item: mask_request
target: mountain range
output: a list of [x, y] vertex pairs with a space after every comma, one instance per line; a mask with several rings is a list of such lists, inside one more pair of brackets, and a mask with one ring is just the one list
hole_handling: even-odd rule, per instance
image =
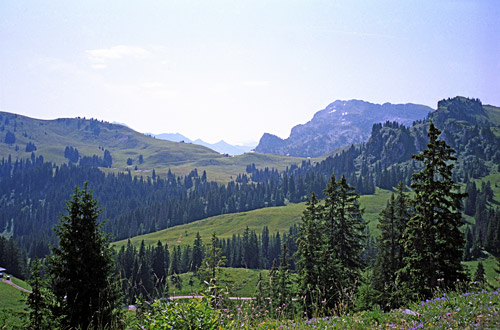
[[216, 143], [209, 143], [199, 139], [194, 140], [194, 141], [179, 133], [167, 133], [155, 134], [147, 133], [147, 135], [150, 135], [158, 139], [171, 141], [174, 142], [178, 142], [191, 143], [204, 146], [209, 148], [222, 154], [235, 155], [240, 155], [250, 151], [256, 146], [238, 145], [233, 145], [228, 143], [223, 140]]
[[303, 157], [315, 157], [326, 154], [336, 148], [348, 145], [366, 142], [370, 136], [372, 125], [376, 123], [390, 122], [394, 121], [409, 127], [414, 121], [425, 118], [433, 109], [424, 105], [412, 104], [395, 104], [385, 103], [381, 105], [359, 100], [342, 101], [338, 100], [329, 105], [324, 109], [317, 112], [309, 122], [293, 127], [288, 138], [282, 139], [274, 135], [267, 133], [263, 135], [255, 149], [256, 152]]

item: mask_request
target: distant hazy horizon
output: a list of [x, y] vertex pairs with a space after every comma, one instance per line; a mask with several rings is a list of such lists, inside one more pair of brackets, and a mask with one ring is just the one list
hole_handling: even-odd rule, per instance
[[438, 100], [459, 95], [481, 99], [485, 104], [500, 105], [500, 3], [496, 1], [273, 1], [68, 1], [58, 0], [49, 2], [3, 0], [0, 5], [0, 110], [42, 119], [77, 116], [124, 123], [139, 132], [176, 133], [213, 143], [222, 140], [232, 144], [256, 144], [264, 132], [287, 138], [293, 126], [309, 121], [315, 113], [336, 100], [359, 99], [374, 103], [416, 103], [436, 108]]

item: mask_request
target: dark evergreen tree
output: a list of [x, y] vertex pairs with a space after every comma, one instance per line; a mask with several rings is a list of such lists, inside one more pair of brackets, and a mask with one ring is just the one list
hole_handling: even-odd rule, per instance
[[297, 243], [298, 249], [296, 254], [298, 278], [298, 287], [299, 293], [303, 300], [303, 308], [308, 317], [312, 317], [313, 311], [318, 309], [320, 301], [325, 300], [322, 293], [323, 291], [320, 285], [321, 279], [324, 274], [321, 261], [323, 259], [324, 243], [322, 228], [324, 229], [322, 221], [322, 207], [313, 192], [306, 203], [306, 208], [303, 213], [302, 220], [299, 225], [299, 232], [297, 238]]
[[282, 254], [280, 258], [280, 264], [277, 283], [278, 289], [277, 304], [280, 310], [286, 315], [292, 315], [294, 310], [293, 311], [292, 298], [293, 295], [292, 290], [292, 284], [290, 274], [288, 258], [288, 252], [286, 242], [282, 249]]
[[166, 278], [167, 280], [168, 265], [166, 262], [167, 260], [165, 254], [165, 250], [160, 240], [159, 239], [153, 253], [152, 266], [152, 270], [154, 278], [155, 286], [159, 288], [162, 293], [165, 292]]
[[67, 203], [66, 210], [67, 214], [59, 216], [60, 224], [56, 227], [55, 231], [59, 239], [58, 247], [53, 247], [48, 269], [51, 281], [51, 289], [57, 302], [53, 309], [54, 315], [62, 317], [63, 327], [88, 329], [110, 327], [116, 327], [121, 313], [120, 299], [114, 267], [113, 258], [113, 251], [110, 245], [110, 237], [101, 231], [102, 223], [99, 223], [98, 218], [101, 211], [98, 204], [85, 184], [83, 190], [76, 188], [71, 200]]
[[25, 152], [32, 152], [37, 150], [37, 149], [36, 145], [32, 142], [28, 142], [26, 145]]
[[378, 227], [380, 230], [380, 234], [377, 238], [377, 253], [376, 260], [373, 272], [373, 280], [374, 288], [378, 294], [377, 301], [386, 311], [398, 307], [402, 303], [399, 290], [397, 283], [397, 273], [404, 267], [404, 245], [403, 236], [407, 222], [411, 215], [410, 197], [404, 193], [404, 187], [401, 181], [396, 190], [396, 196], [392, 194], [390, 200], [387, 204], [386, 208], [380, 213]]
[[174, 246], [173, 251], [172, 257], [169, 274], [176, 275], [180, 274], [180, 270], [181, 254], [180, 246]]
[[466, 189], [467, 197], [465, 201], [464, 212], [466, 214], [472, 217], [475, 213], [476, 209], [475, 210], [476, 204], [477, 190], [474, 181], [470, 180], [472, 181], [467, 182]]
[[267, 226], [264, 226], [262, 231], [261, 240], [261, 249], [262, 253], [261, 254], [262, 260], [261, 264], [264, 269], [268, 269], [270, 267], [269, 258], [269, 230]]
[[104, 167], [111, 167], [113, 160], [112, 162], [112, 157], [109, 151], [107, 150], [105, 150], [104, 153], [102, 165]]
[[41, 266], [38, 258], [35, 258], [32, 265], [29, 283], [31, 286], [31, 291], [28, 296], [26, 302], [30, 309], [29, 312], [29, 322], [28, 329], [35, 330], [43, 330], [57, 327], [57, 323], [54, 319], [50, 308], [51, 302], [51, 294], [49, 290], [47, 290], [45, 281], [41, 278]]
[[486, 282], [486, 276], [484, 267], [482, 262], [480, 261], [477, 266], [476, 272], [475, 272], [473, 280], [479, 284], [479, 286], [484, 287], [484, 286]]
[[153, 288], [154, 288], [153, 276], [150, 258], [147, 253], [144, 240], [142, 240], [138, 255], [138, 264], [136, 284], [138, 291], [138, 295], [140, 299], [144, 299], [149, 300], [154, 296]]
[[194, 242], [192, 252], [192, 258], [191, 271], [192, 271], [196, 272], [201, 265], [204, 257], [203, 246], [202, 240], [200, 235], [199, 232], [197, 232], [195, 241]]
[[459, 188], [452, 180], [453, 161], [457, 159], [451, 154], [455, 151], [444, 142], [438, 139], [440, 132], [431, 122], [429, 126], [427, 149], [420, 154], [411, 156], [424, 164], [423, 170], [413, 175], [411, 187], [415, 190], [415, 214], [408, 222], [404, 237], [405, 243], [405, 266], [401, 273], [406, 287], [405, 294], [409, 299], [414, 299], [430, 297], [433, 289], [438, 285], [438, 279], [442, 279], [440, 286], [452, 289], [457, 281], [466, 278], [461, 262], [464, 244], [464, 237], [459, 228], [463, 223], [460, 211], [461, 202], [465, 195], [459, 192]]
[[465, 238], [465, 243], [464, 247], [463, 258], [461, 258], [465, 261], [469, 261], [472, 260], [472, 249], [474, 241], [471, 229], [468, 226], [467, 228]]
[[7, 131], [5, 135], [4, 142], [7, 144], [14, 144], [16, 140], [15, 134], [9, 131]]
[[[337, 291], [336, 296], [347, 304], [350, 304], [346, 299], [354, 290], [364, 265], [361, 256], [364, 246], [365, 235], [363, 234], [365, 226], [362, 216], [362, 211], [358, 202], [359, 196], [354, 191], [354, 187], [347, 184], [345, 176], [343, 176], [339, 182], [336, 182], [334, 174], [331, 179], [325, 190], [324, 217], [326, 228], [325, 232], [327, 236], [326, 243], [326, 250], [334, 256], [338, 262], [341, 270], [341, 274], [327, 274], [335, 280]], [[335, 304], [339, 301], [332, 301], [331, 303]]]

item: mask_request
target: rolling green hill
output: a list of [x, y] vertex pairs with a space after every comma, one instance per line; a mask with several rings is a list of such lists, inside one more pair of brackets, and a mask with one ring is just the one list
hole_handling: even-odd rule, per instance
[[[52, 120], [40, 120], [5, 112], [0, 112], [0, 158], [7, 159], [9, 155], [14, 159], [31, 158], [31, 151], [26, 151], [28, 143], [32, 144], [37, 148], [34, 152], [36, 156], [42, 155], [46, 161], [50, 161], [56, 164], [65, 163], [69, 161], [64, 157], [65, 147], [70, 146], [78, 149], [80, 156], [103, 156], [105, 150], [110, 151], [113, 161], [112, 166], [103, 170], [107, 172], [117, 172], [131, 170], [133, 174], [150, 176], [153, 169], [159, 174], [165, 173], [170, 169], [175, 175], [186, 175], [196, 167], [201, 173], [205, 169], [210, 181], [228, 182], [231, 176], [235, 177], [240, 173], [244, 173], [247, 164], [255, 163], [257, 167], [273, 167], [279, 169], [284, 169], [288, 166], [300, 163], [302, 159], [298, 158], [250, 153], [234, 157], [222, 155], [208, 148], [199, 145], [187, 143], [179, 143], [156, 139], [134, 131], [124, 126], [90, 119], [74, 118], [67, 118]], [[126, 165], [129, 158], [133, 161], [131, 165]], [[143, 162], [138, 161], [142, 155]]]
[[[305, 208], [305, 203], [300, 203], [296, 204], [290, 204], [286, 206], [272, 207], [245, 212], [221, 215], [170, 228], [147, 234], [134, 237], [130, 239], [134, 246], [139, 247], [142, 240], [144, 240], [146, 245], [155, 245], [159, 240], [170, 245], [192, 245], [198, 231], [204, 242], [208, 242], [214, 231], [219, 238], [230, 238], [234, 234], [242, 234], [246, 227], [259, 233], [264, 226], [268, 226], [271, 233], [280, 232], [280, 233], [287, 232], [292, 225], [299, 223], [302, 213]], [[364, 219], [367, 221], [372, 233], [377, 233], [376, 220], [380, 211], [385, 207], [386, 202], [390, 196], [390, 192], [386, 190], [377, 189], [376, 194], [361, 196], [360, 201], [362, 206], [365, 210]], [[121, 240], [112, 244], [117, 248], [127, 244], [127, 240]]]

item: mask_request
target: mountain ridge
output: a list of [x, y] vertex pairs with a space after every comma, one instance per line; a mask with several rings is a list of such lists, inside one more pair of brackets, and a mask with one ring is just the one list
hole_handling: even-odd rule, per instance
[[426, 106], [412, 103], [402, 104], [394, 104], [388, 103], [376, 104], [360, 100], [352, 100], [346, 101], [338, 100], [329, 104], [326, 108], [315, 113], [310, 121], [304, 124], [299, 124], [293, 127], [288, 138], [282, 139], [272, 134], [264, 133], [255, 150], [256, 152], [303, 157], [315, 157], [326, 154], [335, 148], [367, 141], [370, 135], [372, 126], [375, 123], [390, 121], [395, 121], [408, 126], [416, 120], [422, 119], [434, 110]]
[[249, 152], [254, 148], [254, 146], [238, 145], [234, 145], [222, 140], [215, 143], [211, 143], [204, 141], [201, 139], [192, 140], [180, 133], [162, 133], [158, 134], [146, 133], [146, 135], [150, 135], [158, 139], [172, 141], [172, 142], [191, 143], [204, 146], [209, 148], [222, 154], [235, 155], [240, 155], [244, 153]]

